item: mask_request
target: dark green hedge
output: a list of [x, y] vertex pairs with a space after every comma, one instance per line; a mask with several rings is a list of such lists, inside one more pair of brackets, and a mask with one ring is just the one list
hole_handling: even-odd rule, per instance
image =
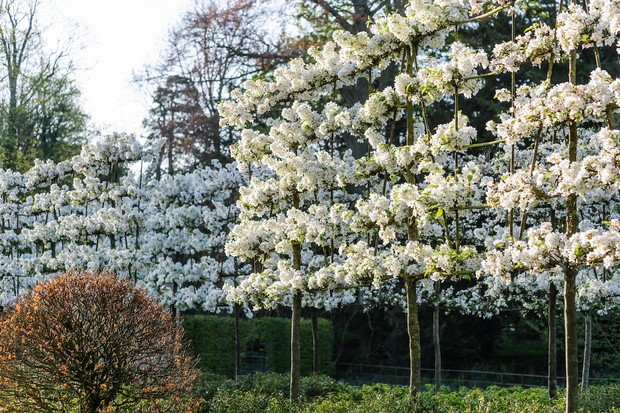
[[199, 358], [199, 366], [202, 370], [229, 376], [234, 375], [235, 358], [234, 319], [230, 317], [206, 316], [185, 316], [183, 319], [183, 326], [185, 331], [185, 335], [189, 342], [192, 350]]
[[[234, 373], [235, 356], [234, 351], [234, 319], [229, 316], [212, 316], [194, 315], [184, 317], [183, 322], [186, 336], [189, 340], [194, 353], [199, 356], [202, 370], [231, 377]], [[290, 319], [266, 317], [265, 318], [245, 319], [241, 320], [242, 358], [242, 369], [244, 365], [243, 355], [254, 352], [259, 348], [266, 357], [265, 361], [267, 370], [275, 372], [288, 372], [290, 363]], [[322, 372], [328, 372], [331, 366], [332, 356], [333, 330], [331, 322], [325, 319], [318, 319], [321, 367]], [[312, 373], [312, 334], [310, 320], [302, 319], [301, 324], [301, 364], [302, 374], [306, 375]]]

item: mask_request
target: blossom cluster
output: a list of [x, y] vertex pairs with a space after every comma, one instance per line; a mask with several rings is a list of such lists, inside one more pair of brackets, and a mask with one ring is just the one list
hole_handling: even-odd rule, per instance
[[[402, 13], [380, 17], [363, 33], [336, 32], [323, 47], [311, 49], [308, 61], [297, 59], [276, 70], [272, 80], [252, 80], [219, 106], [222, 125], [237, 128], [240, 138], [231, 150], [236, 163], [146, 182], [128, 166], [133, 162], [149, 162], [153, 156], [128, 135], [115, 135], [86, 146], [80, 155], [64, 163], [39, 162], [26, 174], [0, 172], [0, 209], [2, 213], [0, 306], [45, 275], [71, 268], [110, 269], [141, 282], [175, 308], [220, 311], [232, 303], [271, 308], [292, 303], [293, 296], [302, 292], [304, 306], [332, 309], [365, 296], [373, 302], [403, 303], [402, 282], [418, 282], [421, 300], [444, 303], [489, 316], [524, 291], [543, 293], [553, 283], [562, 289], [561, 272], [569, 267], [577, 269], [582, 306], [594, 306], [596, 295], [612, 298], [619, 284], [615, 266], [620, 257], [620, 218], [615, 211], [620, 200], [620, 133], [610, 119], [620, 106], [620, 81], [599, 67], [590, 73], [588, 83], [552, 83], [552, 76], [540, 83], [522, 82], [514, 95], [507, 89], [495, 90], [498, 100], [514, 103], [487, 127], [503, 144], [490, 161], [474, 150], [484, 133], [469, 123], [467, 101], [481, 90], [488, 73], [518, 72], [522, 65], [561, 61], [577, 50], [614, 44], [620, 31], [620, 8], [615, 0], [590, 0], [588, 10], [574, 4], [559, 15], [555, 28], [538, 22], [515, 40], [497, 45], [489, 56], [454, 39], [457, 26], [497, 14], [511, 1], [413, 0]], [[580, 229], [568, 234], [557, 223], [566, 218], [568, 197], [578, 197]], [[369, 84], [369, 93], [354, 104], [343, 103], [333, 94], [359, 82]], [[476, 273], [482, 281], [465, 291], [449, 287], [441, 296], [434, 291], [434, 283], [471, 279]], [[455, 108], [450, 119], [433, 124], [427, 113], [448, 103]], [[575, 159], [568, 160], [566, 136], [576, 131], [580, 146]], [[346, 149], [345, 141], [357, 141], [358, 151]], [[393, 300], [384, 300], [386, 290], [393, 289]]]
[[587, 84], [579, 85], [566, 82], [553, 85], [546, 81], [536, 85], [524, 85], [518, 88], [515, 98], [515, 111], [511, 114], [505, 114], [499, 123], [489, 122], [489, 129], [499, 137], [510, 143], [514, 143], [520, 140], [533, 137], [538, 133], [539, 129], [556, 129], [568, 122], [582, 122], [586, 121], [603, 122], [607, 113], [617, 107], [620, 99], [620, 80], [612, 78], [606, 70], [596, 69], [590, 73], [590, 80]]
[[[456, 23], [504, 3], [449, 1], [412, 1], [403, 15], [395, 14], [376, 20], [366, 32], [355, 35], [338, 31], [323, 48], [310, 51], [311, 63], [296, 60], [276, 72], [273, 81], [254, 81], [244, 84], [245, 90], [233, 93], [232, 99], [219, 105], [223, 124], [239, 129], [241, 138], [232, 151], [241, 170], [252, 174], [247, 186], [240, 188], [240, 222], [232, 229], [225, 252], [253, 264], [253, 272], [236, 287], [228, 287], [229, 299], [266, 307], [290, 303], [293, 293], [304, 293], [304, 302], [332, 308], [346, 298], [337, 292], [355, 289], [378, 292], [384, 284], [398, 280], [443, 279], [474, 273], [481, 259], [476, 247], [462, 242], [468, 228], [458, 227], [458, 219], [471, 215], [471, 210], [484, 203], [486, 178], [468, 149], [478, 136], [466, 115], [456, 112], [452, 121], [430, 129], [423, 108], [438, 101], [468, 98], [478, 93], [483, 83], [481, 73], [488, 65], [486, 54], [455, 41], [445, 45]], [[401, 73], [389, 84], [349, 107], [330, 99], [332, 92], [368, 76], [379, 76], [386, 67], [401, 59], [409, 62], [401, 66]], [[349, 136], [368, 145], [366, 155], [358, 156], [333, 144]], [[423, 51], [431, 48], [445, 51], [444, 58], [429, 58]], [[404, 137], [393, 130], [404, 123], [408, 127]], [[323, 105], [315, 104], [322, 99], [329, 101]]]
[[596, 47], [609, 46], [617, 42], [620, 31], [620, 7], [615, 0], [596, 0], [588, 2], [588, 12], [580, 4], [569, 4], [568, 9], [558, 14], [555, 29], [542, 22], [536, 23], [523, 35], [517, 36], [514, 40], [498, 44], [494, 47], [490, 66], [493, 71], [500, 72], [516, 72], [524, 63], [529, 63], [539, 66], [545, 61], [558, 61], [568, 55], [571, 51]]
[[173, 177], [164, 175], [161, 180], [148, 180], [134, 172], [132, 164], [152, 161], [152, 156], [130, 135], [114, 134], [84, 147], [79, 155], [65, 162], [38, 161], [25, 175], [8, 171], [0, 171], [3, 226], [0, 240], [2, 268], [0, 275], [0, 305], [5, 305], [40, 280], [50, 275], [76, 268], [98, 271], [113, 271], [120, 277], [130, 278], [146, 286], [165, 303], [181, 309], [201, 309], [215, 312], [231, 308], [224, 300], [223, 284], [232, 282], [247, 271], [244, 266], [224, 255], [224, 242], [230, 223], [236, 219], [237, 211], [233, 201], [238, 188], [244, 181], [234, 165], [219, 166]]
[[450, 30], [462, 22], [467, 21], [471, 14], [479, 14], [484, 7], [501, 6], [510, 3], [505, 1], [486, 1], [483, 5], [480, 1], [446, 0], [437, 1], [425, 0], [416, 0], [408, 3], [404, 16], [396, 13], [377, 19], [369, 28], [369, 32], [362, 32], [355, 34], [336, 30], [331, 41], [327, 42], [321, 49], [315, 48], [310, 50], [309, 54], [314, 61], [306, 64], [302, 59], [296, 59], [275, 71], [273, 81], [256, 80], [244, 82], [244, 91], [233, 91], [232, 100], [222, 102], [219, 109], [223, 125], [232, 125], [242, 128], [277, 104], [289, 100], [293, 95], [296, 100], [313, 101], [324, 95], [330, 95], [334, 84], [338, 87], [352, 85], [358, 78], [366, 76], [370, 69], [386, 67], [399, 59], [404, 45], [418, 44], [418, 47], [438, 49], [442, 47]]
[[[513, 109], [500, 115], [500, 122], [488, 124], [490, 130], [506, 142], [503, 149], [504, 171], [497, 173], [491, 182], [487, 182], [487, 201], [496, 210], [517, 212], [514, 216], [521, 216], [519, 227], [519, 233], [503, 230], [489, 233], [493, 243], [481, 265], [477, 275], [499, 281], [496, 287], [489, 288], [488, 293], [498, 295], [506, 292], [513, 297], [525, 291], [536, 292], [543, 296], [553, 282], [561, 292], [567, 268], [577, 272], [577, 296], [580, 308], [604, 311], [618, 304], [618, 242], [620, 238], [617, 211], [620, 194], [618, 183], [619, 130], [614, 129], [612, 120], [619, 106], [619, 80], [598, 66], [589, 73], [589, 81], [583, 85], [573, 81], [552, 84], [550, 76], [544, 82], [523, 84], [514, 97], [506, 90], [498, 90], [496, 96], [503, 101], [514, 99]], [[543, 60], [561, 60], [580, 49], [613, 45], [618, 41], [620, 9], [616, 1], [588, 1], [588, 11], [579, 5], [572, 5], [558, 16], [556, 28], [552, 29], [542, 24], [536, 25], [525, 35], [496, 47], [491, 60], [491, 69], [516, 72], [523, 63], [541, 64]], [[577, 200], [579, 228], [568, 231], [559, 223], [568, 218], [570, 198]], [[506, 162], [511, 151], [514, 172], [510, 172]], [[537, 300], [522, 300], [524, 306], [531, 308]], [[568, 142], [569, 138], [579, 143], [570, 149]]]

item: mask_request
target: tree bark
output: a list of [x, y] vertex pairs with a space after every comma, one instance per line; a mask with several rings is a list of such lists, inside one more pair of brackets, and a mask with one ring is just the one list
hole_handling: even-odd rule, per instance
[[312, 327], [313, 347], [313, 373], [318, 374], [320, 371], [320, 346], [318, 324], [318, 311], [314, 306], [311, 310], [311, 323]]
[[[441, 357], [440, 334], [439, 322], [440, 314], [439, 305], [436, 303], [433, 310], [433, 334], [434, 360], [434, 369], [435, 391], [440, 393], [441, 389]], [[441, 285], [440, 281], [435, 281], [434, 286], [435, 296], [438, 300], [440, 291]]]
[[591, 314], [586, 314], [584, 322], [585, 324], [585, 329], [583, 360], [582, 380], [581, 391], [585, 393], [588, 389], [591, 355], [592, 333], [592, 321]]
[[[408, 337], [409, 341], [410, 375], [409, 386], [411, 395], [415, 395], [420, 391], [421, 385], [421, 359], [420, 336], [420, 329], [418, 315], [416, 281], [410, 274], [405, 278], [406, 286], [407, 314]], [[408, 100], [406, 106], [406, 145], [411, 147], [414, 143], [414, 118], [412, 101]], [[409, 217], [407, 227], [408, 241], [419, 241], [419, 236], [416, 218], [414, 212], [411, 208], [408, 213]], [[407, 60], [406, 73], [411, 75], [413, 71], [413, 65], [414, 57], [411, 48], [407, 50]], [[404, 174], [405, 180], [411, 184], [415, 184], [416, 178], [414, 174], [409, 171]]]
[[576, 413], [578, 404], [578, 363], [576, 313], [576, 269], [570, 267], [565, 270], [564, 284], [565, 282], [564, 302], [565, 332], [565, 352], [566, 374], [566, 413]]
[[[290, 377], [290, 401], [293, 402], [297, 400], [299, 396], [300, 378], [300, 329], [302, 298], [302, 292], [299, 290], [293, 293], [292, 311], [291, 320], [291, 350]], [[299, 241], [293, 241], [293, 248], [292, 265], [294, 270], [300, 270], [301, 266], [301, 245]], [[299, 210], [300, 204], [299, 194], [294, 191], [293, 198], [293, 207]]]
[[94, 395], [89, 395], [91, 396], [87, 396], [86, 400], [84, 400], [80, 409], [81, 413], [97, 413], [97, 412], [101, 406], [101, 402], [102, 402], [101, 398], [98, 397]]
[[550, 282], [548, 298], [549, 298], [548, 319], [548, 391], [550, 399], [554, 399], [557, 398], [557, 329], [556, 325], [557, 319], [557, 289], [554, 283]]
[[291, 325], [291, 349], [290, 384], [290, 401], [294, 402], [299, 398], [300, 386], [300, 329], [301, 311], [302, 297], [301, 292], [296, 292], [293, 297]]
[[239, 378], [241, 374], [241, 343], [240, 320], [240, 305], [236, 303], [234, 307], [235, 329], [235, 377]]
[[420, 329], [418, 315], [416, 281], [411, 278], [407, 278], [406, 283], [407, 315], [408, 336], [409, 340], [410, 376], [409, 380], [410, 394], [415, 395], [420, 391], [421, 385], [421, 359], [420, 336]]
[[[566, 381], [566, 413], [576, 413], [578, 408], [578, 347], [576, 313], [576, 281], [577, 269], [566, 262], [564, 269], [564, 301], [565, 335]], [[577, 199], [576, 194], [572, 194], [567, 197], [566, 204], [566, 234], [568, 240], [577, 230]], [[573, 121], [569, 121], [568, 162], [576, 162], [577, 156], [577, 124]], [[569, 80], [572, 84], [576, 84], [576, 51], [572, 50], [569, 57]]]
[[[173, 165], [174, 159], [173, 153], [174, 127], [173, 129], [170, 133], [170, 135], [168, 138], [168, 147], [167, 145], [168, 151], [167, 155], [168, 157], [168, 174], [171, 176], [175, 175], [174, 174], [174, 169]], [[172, 118], [172, 123], [174, 126], [174, 113], [173, 111]]]

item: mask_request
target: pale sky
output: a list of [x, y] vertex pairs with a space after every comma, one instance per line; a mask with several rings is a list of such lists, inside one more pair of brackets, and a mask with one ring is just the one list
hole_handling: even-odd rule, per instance
[[[41, 21], [50, 31], [45, 32], [61, 38], [69, 33], [77, 33], [72, 54], [79, 68], [75, 75], [83, 96], [83, 106], [97, 128], [104, 132], [116, 131], [140, 134], [142, 120], [146, 115], [149, 105], [148, 97], [131, 84], [133, 73], [141, 70], [145, 64], [156, 63], [169, 29], [179, 20], [183, 12], [192, 6], [192, 0], [42, 0]], [[74, 28], [76, 22], [79, 29]]]

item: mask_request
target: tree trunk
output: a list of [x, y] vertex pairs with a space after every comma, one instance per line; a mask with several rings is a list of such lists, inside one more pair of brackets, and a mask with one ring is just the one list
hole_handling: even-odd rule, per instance
[[320, 351], [319, 347], [320, 343], [319, 341], [318, 318], [318, 310], [314, 306], [311, 310], [311, 323], [312, 327], [313, 347], [313, 373], [318, 374], [320, 371]]
[[[410, 374], [409, 386], [411, 395], [415, 395], [420, 391], [421, 385], [421, 362], [420, 331], [417, 302], [416, 280], [410, 275], [405, 279], [406, 285], [407, 315], [407, 323], [409, 344]], [[411, 100], [407, 100], [406, 109], [406, 145], [411, 147], [414, 143], [414, 114], [413, 105]], [[407, 225], [407, 229], [408, 241], [419, 241], [419, 236], [415, 213], [411, 208], [408, 212], [409, 217]], [[407, 49], [407, 58], [406, 73], [412, 75], [414, 58], [412, 49]], [[403, 174], [406, 181], [411, 184], [415, 184], [416, 178], [413, 172], [409, 171]]]
[[171, 122], [172, 128], [169, 132], [167, 150], [168, 148], [167, 158], [168, 156], [168, 174], [173, 177], [174, 173], [174, 164], [173, 166], [174, 159], [173, 148], [176, 129], [175, 118], [175, 112], [176, 111], [172, 110], [171, 117]]
[[13, 114], [17, 106], [17, 93], [18, 73], [15, 73], [17, 70], [11, 67], [9, 71], [8, 79], [9, 87], [9, 96], [10, 94], [9, 103], [9, 108]]
[[300, 384], [300, 329], [301, 311], [302, 297], [301, 292], [296, 292], [293, 297], [291, 325], [291, 355], [290, 378], [290, 401], [294, 402], [299, 398]]
[[241, 374], [241, 343], [240, 320], [240, 304], [235, 304], [234, 308], [235, 334], [235, 376], [238, 380]]
[[[293, 402], [297, 400], [299, 396], [300, 378], [300, 329], [302, 298], [302, 292], [299, 290], [293, 293], [292, 311], [291, 320], [291, 350], [290, 377], [290, 401]], [[301, 244], [296, 240], [293, 245], [292, 266], [294, 270], [300, 270], [301, 266]], [[296, 191], [293, 195], [293, 207], [299, 210], [300, 202], [299, 195]]]
[[171, 135], [168, 140], [168, 154], [167, 152], [168, 160], [168, 173], [170, 176], [174, 175], [173, 160], [173, 139], [172, 135]]
[[[577, 271], [575, 267], [566, 263], [564, 269], [564, 305], [565, 327], [565, 348], [566, 370], [566, 413], [576, 413], [578, 408], [578, 348], [576, 314], [576, 279]], [[567, 196], [566, 205], [566, 234], [568, 240], [577, 230], [577, 198], [575, 194]], [[568, 157], [569, 162], [576, 162], [577, 154], [577, 124], [572, 120], [569, 124]], [[572, 50], [569, 57], [569, 80], [572, 84], [576, 84], [576, 51]]]
[[585, 393], [588, 389], [591, 354], [592, 334], [592, 321], [591, 314], [587, 314], [585, 317], [585, 330], [583, 360], [582, 380], [581, 391]]
[[82, 405], [80, 408], [80, 412], [83, 413], [97, 413], [100, 407], [102, 401], [99, 397], [92, 395], [91, 395], [86, 398], [86, 400], [83, 400]]
[[170, 306], [170, 313], [172, 318], [175, 322], [177, 325], [181, 325], [181, 313], [179, 307], [177, 306], [175, 301], [178, 288], [176, 281], [172, 281], [171, 286], [172, 284], [172, 298], [173, 302]]
[[421, 385], [421, 359], [420, 336], [420, 329], [418, 315], [416, 281], [411, 278], [407, 278], [406, 283], [407, 315], [407, 321], [409, 342], [410, 374], [409, 386], [411, 395], [415, 395], [420, 391]]
[[576, 268], [568, 267], [565, 272], [564, 283], [565, 283], [564, 300], [565, 334], [566, 386], [566, 413], [576, 413], [578, 404], [578, 353], [577, 348], [578, 344], [577, 335], [576, 310]]
[[[440, 337], [439, 320], [440, 314], [439, 305], [436, 303], [433, 310], [433, 334], [434, 360], [434, 369], [435, 389], [436, 393], [441, 391], [441, 354]], [[440, 291], [441, 285], [440, 281], [435, 281], [434, 286], [436, 300], [437, 298], [438, 300]]]
[[557, 398], [557, 330], [556, 326], [557, 316], [557, 289], [554, 283], [550, 282], [548, 298], [549, 298], [548, 319], [548, 391], [550, 399], [554, 399]]

